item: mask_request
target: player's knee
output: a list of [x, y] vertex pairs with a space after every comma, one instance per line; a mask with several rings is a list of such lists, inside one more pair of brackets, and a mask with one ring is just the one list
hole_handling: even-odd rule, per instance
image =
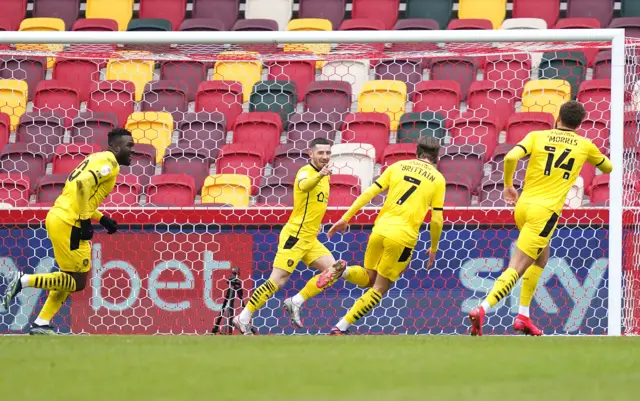
[[291, 275], [292, 274], [284, 270], [278, 268], [274, 268], [271, 274], [269, 279], [279, 288], [281, 288], [286, 284], [288, 280]]
[[369, 280], [366, 286], [366, 288], [370, 288], [373, 287], [377, 277], [377, 272], [373, 270], [369, 269], [366, 269], [366, 270]]

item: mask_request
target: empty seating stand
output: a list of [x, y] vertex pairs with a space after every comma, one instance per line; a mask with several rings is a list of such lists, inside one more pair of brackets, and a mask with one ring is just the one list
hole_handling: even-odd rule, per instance
[[409, 19], [426, 18], [432, 19], [438, 22], [440, 29], [445, 29], [451, 18], [453, 7], [453, 0], [406, 0], [406, 6], [405, 17]]
[[81, 0], [68, 0], [64, 1], [58, 0], [33, 0], [33, 7], [32, 16], [38, 18], [58, 18], [64, 21], [66, 29], [69, 31], [79, 16]]
[[300, 0], [298, 14], [299, 18], [317, 18], [328, 19], [332, 24], [333, 29], [337, 29], [341, 24], [345, 16], [346, 0]]
[[139, 14], [139, 18], [144, 19], [163, 19], [168, 21], [174, 30], [177, 30], [180, 25], [185, 18], [187, 1], [185, 0], [141, 0], [140, 3]]

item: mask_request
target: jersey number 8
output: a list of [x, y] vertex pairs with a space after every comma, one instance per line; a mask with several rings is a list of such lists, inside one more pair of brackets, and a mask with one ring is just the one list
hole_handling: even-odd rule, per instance
[[563, 178], [566, 180], [570, 178], [570, 173], [574, 166], [575, 158], [571, 158], [567, 159], [572, 149], [566, 149], [559, 155], [557, 159], [554, 164], [556, 148], [552, 146], [545, 146], [545, 151], [548, 152], [544, 173], [545, 176], [550, 176], [552, 167], [562, 169], [567, 171], [563, 174]]

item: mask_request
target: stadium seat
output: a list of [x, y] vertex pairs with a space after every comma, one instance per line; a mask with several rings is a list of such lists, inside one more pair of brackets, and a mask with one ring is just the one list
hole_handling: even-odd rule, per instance
[[[490, 176], [483, 179], [481, 186], [480, 201], [480, 207], [507, 207], [509, 206], [503, 198], [504, 185], [502, 173], [495, 173]], [[518, 191], [521, 187], [522, 183], [514, 179], [513, 184]]]
[[461, 101], [460, 85], [457, 81], [451, 80], [441, 80], [437, 81], [422, 81], [416, 85], [414, 94], [412, 96], [413, 112], [432, 111], [436, 111], [446, 116], [451, 112], [458, 109]]
[[416, 143], [421, 136], [430, 136], [440, 139], [444, 139], [448, 134], [445, 117], [439, 113], [428, 111], [418, 112], [406, 113], [401, 117], [397, 132], [397, 143]]
[[293, 0], [246, 0], [245, 19], [253, 19], [257, 18], [262, 19], [271, 19], [278, 22], [279, 30], [284, 30], [292, 16], [293, 6]]
[[412, 159], [416, 157], [416, 144], [412, 143], [403, 143], [401, 144], [395, 144], [387, 146], [384, 151], [381, 162], [382, 166], [386, 168], [396, 162], [403, 160]]
[[625, 112], [624, 131], [624, 148], [636, 148], [640, 142], [640, 138], [638, 118], [638, 113], [634, 111], [635, 112]]
[[40, 111], [38, 112], [30, 112], [22, 114], [19, 120], [19, 123], [16, 129], [16, 142], [21, 143], [34, 143], [40, 145], [40, 152], [49, 156], [53, 153], [54, 147], [61, 144], [65, 133], [64, 116], [48, 111]]
[[590, 191], [590, 187], [594, 177], [595, 177], [596, 168], [592, 165], [590, 163], [586, 162], [583, 166], [582, 170], [580, 171], [580, 175], [583, 179], [583, 185], [585, 189], [585, 193]]
[[[385, 30], [385, 23], [377, 19], [349, 19], [343, 21], [339, 28], [340, 31], [357, 30], [357, 31], [364, 30]], [[378, 46], [375, 44], [370, 44], [369, 47]]]
[[609, 119], [593, 119], [588, 116], [587, 117], [576, 131], [580, 135], [589, 139], [604, 153], [608, 153], [609, 149], [610, 128]]
[[195, 100], [198, 87], [207, 77], [207, 66], [204, 62], [192, 61], [168, 61], [166, 62], [162, 62], [160, 68], [160, 80], [171, 80], [180, 82], [185, 86], [187, 101], [191, 102]]
[[9, 115], [11, 124], [11, 130], [15, 129], [22, 114], [26, 112], [28, 87], [25, 81], [14, 79], [0, 79], [0, 112]]
[[569, 82], [559, 79], [541, 79], [529, 81], [525, 86], [522, 101], [522, 112], [541, 112], [552, 113], [555, 119], [559, 112], [560, 106], [571, 99], [571, 87]]
[[18, 30], [20, 23], [25, 19], [27, 11], [27, 0], [4, 0], [2, 3], [2, 19], [7, 22], [9, 30], [15, 31]]
[[625, 36], [627, 37], [636, 38], [640, 37], [640, 17], [626, 17], [622, 18], [617, 18], [613, 19], [609, 25], [611, 29], [621, 28], [625, 29]]
[[220, 148], [225, 144], [227, 127], [223, 114], [216, 112], [211, 113], [205, 112], [200, 112], [196, 113], [187, 113], [183, 121], [179, 122], [177, 128], [179, 135], [178, 144], [184, 148], [203, 149], [209, 152], [208, 156], [212, 159], [217, 158]]
[[397, 21], [399, 12], [399, 0], [352, 0], [352, 19], [376, 19], [381, 21], [384, 25], [384, 30], [391, 30]]
[[484, 71], [484, 80], [493, 82], [496, 88], [506, 88], [514, 91], [517, 98], [521, 98], [523, 89], [526, 82], [530, 79], [531, 73], [531, 56], [527, 53], [518, 53], [514, 54], [505, 54], [483, 57], [482, 68]]
[[37, 203], [48, 204], [53, 204], [61, 194], [67, 180], [68, 175], [43, 175], [38, 181], [35, 186], [34, 190]]
[[446, 190], [444, 207], [466, 207], [471, 206], [473, 188], [468, 175], [461, 173], [448, 173], [444, 175], [446, 182]]
[[569, 208], [574, 209], [582, 207], [585, 190], [582, 177], [578, 176], [576, 180], [570, 189], [567, 195], [565, 202], [565, 207]]
[[450, 130], [453, 145], [473, 145], [480, 144], [485, 146], [484, 151], [487, 161], [490, 157], [498, 144], [498, 136], [500, 132], [497, 118], [492, 116], [478, 116], [472, 111], [468, 111], [461, 114], [453, 120]]
[[92, 144], [60, 144], [55, 147], [52, 162], [52, 174], [70, 174], [85, 158], [91, 154], [101, 150], [99, 146]]
[[537, 0], [513, 0], [513, 5], [512, 18], [539, 18], [544, 19], [548, 27], [552, 27], [558, 19], [560, 12], [560, 0], [547, 0], [543, 1]]
[[0, 150], [8, 143], [10, 135], [11, 127], [10, 116], [5, 113], [0, 113]]
[[590, 193], [590, 204], [594, 206], [608, 206], [610, 195], [609, 182], [610, 178], [610, 174], [602, 174], [593, 178], [593, 179], [589, 193]]
[[130, 174], [122, 174], [122, 173], [117, 176], [114, 188], [104, 201], [102, 206], [109, 207], [134, 207], [139, 206], [139, 197], [142, 191], [142, 187], [137, 176]]
[[557, 22], [554, 29], [597, 29], [601, 28], [599, 20], [594, 18], [560, 18]]
[[193, 177], [187, 174], [177, 173], [164, 173], [164, 174], [153, 176], [147, 189], [147, 206], [167, 206], [182, 207], [194, 205], [195, 197], [198, 190], [202, 187], [202, 183], [198, 186]]
[[484, 80], [473, 82], [470, 87], [467, 102], [468, 109], [475, 111], [476, 116], [494, 116], [497, 120], [498, 127], [502, 129], [515, 109], [516, 96], [515, 92], [508, 88], [502, 87], [497, 87], [494, 82]]
[[584, 81], [580, 86], [576, 100], [583, 104], [587, 113], [587, 116], [591, 119], [610, 119], [611, 91], [611, 81], [607, 79], [593, 79]]
[[462, 174], [468, 177], [469, 188], [475, 193], [479, 192], [481, 181], [484, 175], [484, 163], [489, 157], [485, 151], [483, 146], [479, 145], [451, 145], [440, 149], [438, 168], [446, 177], [455, 174]]
[[228, 31], [232, 28], [238, 19], [238, 16], [240, 8], [240, 0], [194, 0], [193, 3], [192, 18], [215, 18], [224, 24], [224, 30]]
[[499, 29], [506, 15], [507, 0], [487, 0], [480, 2], [476, 0], [459, 0], [458, 15], [460, 19], [474, 18], [479, 19], [487, 19], [491, 21], [494, 29]]
[[196, 112], [204, 111], [209, 112], [219, 112], [223, 114], [229, 127], [233, 125], [238, 115], [242, 113], [243, 95], [242, 85], [236, 81], [206, 81], [199, 84], [196, 96], [195, 109]]
[[347, 115], [342, 126], [342, 143], [364, 143], [373, 145], [378, 162], [382, 160], [384, 150], [389, 143], [390, 119], [388, 115], [384, 113], [372, 112], [360, 112]]
[[118, 31], [118, 21], [108, 18], [88, 18], [84, 19], [78, 19], [72, 27], [72, 31], [103, 31], [107, 32], [114, 31]]
[[636, 0], [622, 0], [621, 2], [620, 17], [635, 17], [640, 16], [640, 1]]
[[357, 198], [361, 192], [361, 186], [360, 181], [357, 176], [342, 174], [335, 174], [331, 176], [331, 192], [329, 197], [328, 206], [331, 207], [349, 207]]
[[217, 19], [213, 18], [194, 18], [190, 19], [187, 19], [182, 22], [179, 28], [179, 31], [225, 31], [225, 24], [221, 21]]
[[300, 0], [299, 5], [298, 17], [304, 19], [314, 18], [318, 19], [320, 18], [329, 20], [332, 24], [332, 29], [337, 29], [344, 19], [346, 6], [346, 0]]
[[305, 111], [316, 113], [325, 113], [329, 115], [338, 115], [339, 118], [350, 110], [352, 101], [352, 87], [348, 82], [336, 81], [316, 81], [309, 85], [304, 101]]
[[100, 81], [92, 83], [89, 100], [87, 104], [87, 109], [96, 112], [109, 112], [114, 113], [117, 117], [117, 121], [121, 123], [127, 121], [128, 116], [134, 111], [134, 100], [135, 86], [133, 82], [125, 81]]
[[614, 0], [567, 0], [567, 5], [566, 16], [570, 18], [595, 18], [599, 20], [602, 27], [608, 26], [613, 16], [614, 6]]
[[290, 82], [295, 84], [299, 98], [305, 98], [308, 87], [315, 81], [316, 69], [316, 62], [307, 60], [284, 60], [271, 63], [268, 64], [268, 80]]
[[238, 20], [233, 26], [232, 31], [278, 31], [279, 29], [277, 21], [270, 19], [246, 19], [242, 20]]
[[[245, 60], [241, 61], [229, 60], [220, 60], [215, 63], [213, 80], [230, 81], [236, 81], [242, 83], [244, 97], [243, 100], [245, 102], [249, 101], [252, 91], [254, 85], [261, 80], [262, 72], [262, 63], [259, 61], [251, 61]], [[233, 51], [221, 54], [232, 58], [234, 56]], [[240, 54], [239, 53], [235, 53], [237, 58]], [[249, 55], [251, 54], [243, 53]]]
[[76, 117], [80, 109], [80, 97], [74, 86], [70, 86], [56, 80], [45, 80], [39, 82], [37, 86], [33, 102], [34, 110], [52, 111], [66, 117], [65, 122], [65, 126], [70, 127], [72, 119]]
[[273, 112], [251, 112], [240, 114], [232, 127], [233, 133], [233, 144], [253, 144], [260, 143], [263, 148], [265, 160], [269, 161], [273, 158], [275, 149], [280, 143], [280, 136], [283, 129], [280, 114]]
[[453, 7], [453, 0], [407, 0], [406, 5], [405, 18], [411, 19], [424, 18], [430, 18], [436, 20], [439, 25], [439, 29], [445, 29], [451, 18]]
[[501, 26], [501, 30], [526, 29], [534, 29], [543, 30], [547, 29], [547, 24], [544, 19], [536, 18], [513, 18], [504, 20]]
[[269, 177], [263, 178], [256, 201], [256, 205], [275, 206], [293, 206], [294, 180], [295, 177], [282, 177], [273, 175]]
[[434, 19], [426, 18], [411, 18], [407, 19], [402, 19], [397, 21], [393, 29], [396, 30], [439, 30], [440, 28], [439, 22]]
[[[326, 19], [313, 18], [307, 19], [300, 18], [298, 19], [292, 19], [287, 25], [286, 31], [333, 31], [333, 26], [330, 20]], [[311, 52], [317, 54], [328, 54], [331, 50], [331, 44], [315, 43], [317, 44], [287, 44], [283, 47], [285, 52]]]
[[87, 0], [85, 15], [87, 19], [95, 18], [110, 19], [117, 21], [118, 25], [118, 30], [125, 31], [129, 22], [133, 15], [134, 0]]
[[397, 130], [400, 117], [404, 114], [407, 95], [406, 84], [400, 81], [386, 80], [380, 80], [366, 82], [358, 99], [358, 112], [381, 112], [385, 113], [390, 117], [392, 130]]
[[171, 21], [166, 19], [152, 18], [148, 18], [144, 19], [140, 18], [141, 19], [133, 19], [128, 23], [127, 27], [127, 31], [163, 31], [165, 32], [174, 30]]
[[542, 112], [519, 112], [511, 115], [508, 120], [506, 126], [506, 143], [512, 144], [516, 144], [522, 140], [529, 133], [533, 131], [553, 129], [555, 122], [554, 114]]
[[394, 80], [404, 82], [406, 85], [408, 94], [412, 95], [415, 89], [415, 85], [422, 81], [424, 66], [423, 62], [419, 60], [406, 60], [399, 59], [391, 61], [380, 61], [375, 67], [375, 80]]
[[593, 79], [611, 79], [611, 51], [600, 51], [595, 59], [594, 63], [593, 74]]
[[25, 93], [27, 96], [30, 101], [35, 93], [36, 86], [39, 82], [45, 79], [47, 64], [46, 57], [32, 57], [12, 56], [8, 59], [0, 60], [0, 79], [5, 80], [20, 80], [26, 82], [28, 89]]
[[108, 132], [119, 126], [118, 122], [118, 118], [116, 114], [107, 112], [108, 113], [98, 112], [87, 111], [79, 113], [77, 117], [72, 120], [70, 131], [70, 138], [73, 143], [78, 144], [97, 144], [102, 148], [107, 147]]
[[[512, 144], [506, 143], [504, 144], [500, 144], [495, 150], [491, 159], [491, 171], [494, 172], [504, 173], [504, 161], [506, 154], [515, 146]], [[526, 168], [528, 163], [529, 157], [527, 156], [518, 161], [515, 172], [514, 176], [514, 180], [517, 180], [521, 182], [524, 181], [526, 173]]]
[[432, 59], [429, 66], [430, 74], [430, 80], [436, 80], [440, 81], [444, 80], [451, 81], [457, 81], [460, 86], [460, 93], [462, 101], [466, 99], [470, 85], [476, 80], [477, 70], [476, 62], [470, 58], [453, 58], [446, 58]]
[[452, 19], [447, 26], [446, 30], [493, 30], [493, 24], [491, 20], [485, 19]]
[[40, 152], [40, 145], [32, 143], [28, 144], [24, 143], [12, 143], [4, 146], [0, 152], [0, 173], [4, 174], [8, 173], [25, 177], [31, 182], [37, 182], [38, 179], [45, 174], [47, 161], [47, 155]]
[[315, 115], [314, 113], [304, 112], [302, 113], [296, 113], [291, 116], [287, 132], [287, 142], [293, 144], [300, 149], [308, 149], [311, 141], [317, 138], [323, 138], [328, 139], [332, 144], [335, 138], [337, 129], [337, 123], [324, 114]]
[[69, 30], [72, 26], [79, 16], [81, 0], [33, 0], [33, 7], [32, 16], [36, 18], [58, 18], [64, 21], [66, 29]]
[[[163, 160], [162, 171], [163, 174], [180, 174], [192, 177], [195, 186], [194, 191], [200, 191], [206, 178], [209, 174], [210, 167], [213, 161], [209, 156], [209, 152], [204, 149], [185, 148], [180, 145], [172, 145], [168, 147]], [[193, 196], [190, 200], [193, 201]]]
[[161, 81], [151, 81], [146, 84], [141, 104], [141, 111], [161, 111], [171, 113], [174, 121], [181, 121], [188, 108], [188, 102], [186, 96], [187, 86], [181, 82], [168, 80], [168, 81], [159, 80]]
[[305, 165], [309, 163], [308, 150], [296, 148], [294, 144], [284, 144], [286, 145], [281, 145], [276, 148], [273, 164], [272, 176], [284, 178], [287, 177], [295, 178], [298, 170]]
[[85, 102], [89, 100], [90, 91], [91, 85], [95, 82], [100, 80], [100, 63], [92, 60], [84, 59], [58, 58], [53, 68], [52, 79], [65, 86], [74, 88], [78, 94], [80, 102]]
[[[25, 18], [20, 24], [19, 31], [65, 31], [66, 28], [63, 20], [59, 18]], [[24, 48], [29, 50], [33, 50], [32, 46], [44, 46], [42, 45], [16, 45], [16, 47], [20, 46], [24, 46]], [[47, 45], [50, 46], [58, 46], [50, 49], [54, 50], [61, 48], [61, 45]]]
[[155, 175], [156, 165], [156, 150], [153, 145], [142, 143], [136, 143], [132, 150], [132, 160], [130, 166], [120, 166], [120, 175], [128, 175], [137, 177], [137, 180], [140, 185], [144, 187], [150, 182], [150, 178]]
[[229, 144], [222, 147], [216, 166], [216, 172], [219, 174], [240, 174], [250, 177], [252, 186], [251, 193], [255, 196], [258, 191], [260, 180], [263, 175], [263, 168], [265, 164], [265, 159], [263, 147], [259, 144], [253, 143], [250, 144], [242, 143], [240, 144]]
[[319, 79], [321, 80], [336, 81], [341, 81], [349, 83], [352, 89], [351, 92], [355, 99], [359, 95], [365, 82], [369, 81], [369, 76], [370, 62], [367, 60], [354, 60], [352, 61], [330, 61], [325, 64], [322, 69], [322, 73]]
[[139, 18], [144, 19], [163, 19], [169, 21], [174, 30], [177, 30], [180, 25], [185, 18], [187, 0], [140, 0], [139, 11]]
[[[362, 191], [366, 190], [372, 183], [375, 163], [376, 160], [375, 149], [371, 144], [363, 143], [343, 143], [334, 145], [332, 147], [331, 163], [336, 174], [349, 175], [358, 177], [362, 187]], [[334, 183], [332, 177], [332, 187]]]
[[201, 195], [201, 204], [212, 203], [229, 204], [236, 207], [246, 207], [249, 205], [251, 188], [251, 179], [247, 176], [240, 174], [217, 174], [206, 178]]
[[27, 177], [22, 175], [19, 173], [0, 173], [0, 202], [8, 204], [14, 207], [27, 207], [29, 202], [30, 181]]
[[161, 162], [163, 158], [166, 149], [171, 143], [171, 139], [174, 126], [174, 122], [170, 113], [162, 112], [135, 112], [131, 114], [127, 120], [125, 128], [131, 131], [133, 137], [136, 143], [152, 144], [156, 150], [156, 162]]
[[108, 80], [133, 82], [135, 86], [135, 101], [141, 101], [143, 92], [146, 84], [153, 79], [155, 67], [155, 62], [151, 60], [117, 59], [110, 59], [107, 65], [106, 78]]
[[284, 128], [286, 128], [291, 114], [295, 112], [298, 101], [295, 84], [284, 81], [268, 81], [257, 82], [254, 86], [250, 98], [249, 111], [269, 111], [279, 113], [282, 119]]
[[577, 51], [569, 52], [548, 52], [544, 53], [539, 68], [539, 79], [553, 79], [551, 80], [561, 79], [566, 80], [571, 86], [572, 97], [576, 97], [579, 86], [586, 77], [587, 67], [587, 61], [583, 52]]

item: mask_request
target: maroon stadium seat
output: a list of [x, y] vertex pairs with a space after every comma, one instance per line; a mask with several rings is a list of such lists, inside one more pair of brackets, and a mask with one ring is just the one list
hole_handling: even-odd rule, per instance
[[584, 163], [583, 167], [580, 173], [580, 175], [583, 179], [583, 184], [585, 189], [585, 193], [588, 193], [589, 190], [593, 179], [595, 176], [595, 167], [589, 163]]
[[600, 51], [596, 57], [594, 62], [593, 79], [611, 79], [611, 51]]
[[146, 19], [152, 18], [155, 19], [162, 19], [169, 20], [174, 30], [177, 30], [185, 17], [187, 0], [140, 0], [139, 11], [139, 18]]
[[594, 18], [560, 18], [557, 22], [554, 29], [597, 29], [601, 28], [599, 20]]
[[[480, 207], [505, 207], [509, 206], [503, 198], [504, 185], [502, 173], [494, 173], [485, 178], [482, 183], [482, 189], [480, 195]], [[514, 179], [513, 184], [516, 189], [518, 189], [522, 186], [521, 182]]]
[[248, 144], [245, 143], [241, 144], [232, 144], [224, 145], [220, 152], [220, 157], [218, 158], [216, 170], [218, 174], [236, 174], [245, 175], [251, 178], [252, 184], [252, 194], [256, 195], [258, 191], [260, 180], [263, 175], [263, 170], [265, 163], [263, 148], [259, 143]]
[[225, 31], [226, 26], [224, 22], [214, 18], [191, 18], [183, 21], [179, 28], [180, 31]]
[[117, 116], [113, 113], [109, 113], [86, 111], [81, 113], [71, 122], [70, 136], [73, 143], [80, 144], [97, 144], [102, 148], [106, 149], [108, 137], [108, 132], [119, 126]]
[[310, 18], [327, 19], [332, 22], [332, 25], [334, 30], [338, 28], [344, 19], [346, 7], [346, 0], [300, 0], [298, 18]]
[[634, 112], [625, 112], [624, 131], [624, 148], [636, 148], [640, 142], [639, 128], [638, 119], [638, 113], [634, 111]]
[[461, 93], [460, 84], [454, 80], [439, 80], [437, 81], [423, 81], [417, 84], [415, 88], [415, 92], [412, 97], [413, 107], [413, 112], [432, 111], [440, 111], [447, 117], [451, 111], [458, 109], [461, 101]]
[[118, 22], [112, 19], [102, 18], [91, 18], [89, 19], [79, 19], [74, 23], [72, 27], [72, 31], [107, 31], [105, 32], [114, 31], [118, 31]]
[[513, 0], [513, 7], [512, 18], [539, 18], [545, 20], [548, 27], [554, 26], [559, 17], [560, 11], [560, 0]]
[[53, 204], [63, 191], [68, 175], [59, 175], [45, 175], [41, 177], [39, 181], [38, 181], [34, 190], [36, 197], [36, 203]]
[[438, 21], [432, 19], [426, 18], [410, 18], [408, 19], [402, 19], [397, 21], [393, 29], [396, 30], [440, 30]]
[[422, 81], [423, 75], [424, 65], [422, 61], [412, 60], [405, 60], [400, 59], [396, 60], [379, 62], [375, 67], [375, 80], [392, 80], [404, 82], [407, 88], [407, 95], [411, 96], [415, 89], [416, 84]]
[[[504, 159], [506, 155], [515, 145], [506, 143], [504, 144], [500, 144], [495, 150], [491, 160], [492, 171], [503, 173], [504, 171]], [[514, 176], [514, 179], [521, 181], [524, 181], [526, 172], [526, 169], [529, 157], [528, 156], [519, 160], [517, 164]]]
[[495, 83], [496, 88], [507, 88], [515, 91], [517, 98], [521, 98], [524, 86], [530, 78], [532, 64], [530, 55], [527, 53], [519, 53], [515, 54], [505, 54], [485, 57], [483, 61], [484, 79]]
[[602, 27], [607, 27], [611, 21], [613, 16], [614, 4], [614, 0], [567, 0], [567, 7], [566, 16], [570, 18], [595, 18], [599, 20]]
[[357, 19], [375, 19], [379, 20], [384, 24], [383, 29], [387, 30], [391, 30], [394, 26], [398, 18], [400, 0], [352, 0], [353, 5], [352, 12], [352, 18]]
[[608, 205], [610, 194], [609, 184], [610, 176], [609, 174], [602, 174], [593, 178], [593, 179], [589, 193], [590, 193], [590, 201], [591, 205], [596, 206], [604, 206]]
[[223, 30], [231, 30], [238, 19], [240, 4], [240, 0], [194, 0], [192, 15], [193, 18], [215, 18], [224, 23], [225, 29]]
[[242, 114], [243, 94], [242, 83], [235, 81], [204, 81], [199, 84], [196, 96], [195, 109], [196, 112], [202, 111], [209, 112], [219, 112], [223, 114], [229, 127], [232, 127], [238, 115]]
[[320, 138], [328, 139], [333, 144], [337, 129], [336, 122], [330, 119], [325, 114], [318, 114], [307, 112], [300, 114], [293, 114], [289, 121], [287, 132], [287, 142], [293, 144], [300, 149], [308, 149], [310, 143], [313, 139]]
[[581, 102], [584, 106], [587, 113], [587, 117], [591, 119], [610, 119], [611, 91], [611, 81], [607, 79], [593, 79], [584, 81], [580, 85], [577, 97], [577, 101]]
[[471, 205], [472, 192], [473, 192], [472, 184], [468, 176], [460, 172], [449, 172], [445, 173], [443, 172], [446, 182], [445, 207], [467, 207]]
[[100, 74], [101, 62], [86, 59], [58, 58], [54, 64], [52, 78], [62, 84], [73, 88], [78, 92], [81, 103], [89, 100], [90, 88], [93, 83], [100, 80]]
[[487, 160], [492, 155], [494, 150], [498, 144], [498, 136], [500, 131], [497, 118], [490, 116], [478, 116], [472, 111], [468, 111], [461, 114], [452, 121], [452, 126], [450, 130], [453, 144], [458, 145], [473, 145], [480, 144], [485, 146], [484, 151]]
[[274, 206], [293, 206], [294, 178], [296, 176], [289, 176], [281, 177], [272, 175], [263, 179], [259, 191], [256, 201], [257, 201], [257, 205]]
[[196, 61], [168, 61], [161, 63], [160, 74], [160, 80], [171, 80], [180, 82], [186, 86], [187, 101], [191, 102], [195, 100], [199, 84], [207, 79], [207, 64]]
[[163, 174], [152, 177], [151, 182], [147, 190], [148, 195], [147, 200], [147, 205], [152, 206], [191, 206], [194, 204], [197, 186], [192, 176], [185, 174]]
[[494, 82], [486, 81], [476, 81], [471, 84], [467, 101], [468, 110], [474, 110], [476, 116], [487, 116], [491, 115], [497, 119], [497, 123], [500, 130], [506, 124], [508, 119], [514, 111], [516, 99], [515, 91], [507, 88], [498, 86]]
[[609, 148], [610, 128], [609, 119], [591, 119], [588, 115], [587, 117], [576, 131], [580, 135], [589, 139], [604, 153], [608, 153]]
[[151, 177], [155, 174], [156, 154], [156, 150], [154, 146], [149, 144], [135, 144], [135, 145], [132, 151], [132, 160], [130, 166], [120, 166], [120, 175], [131, 175], [137, 177], [137, 182], [142, 186], [146, 186], [149, 182]]
[[473, 192], [477, 192], [481, 183], [482, 178], [484, 175], [484, 164], [487, 157], [482, 146], [476, 145], [451, 145], [441, 149], [439, 157], [438, 166], [439, 170], [444, 174], [464, 173], [469, 179], [470, 188]]
[[266, 161], [273, 160], [275, 148], [280, 144], [280, 135], [283, 129], [282, 120], [279, 114], [274, 112], [249, 112], [240, 114], [236, 119], [232, 128], [233, 132], [233, 144], [251, 144], [260, 143], [263, 147], [263, 151]]
[[129, 115], [133, 113], [135, 104], [134, 100], [135, 88], [135, 84], [130, 81], [123, 81], [107, 80], [93, 83], [91, 87], [90, 98], [87, 105], [87, 109], [96, 112], [111, 112], [116, 114], [120, 124], [124, 124], [127, 120]]
[[91, 154], [101, 150], [97, 145], [89, 144], [62, 144], [55, 147], [53, 158], [52, 169], [52, 174], [70, 174], [85, 158]]
[[76, 117], [80, 109], [80, 96], [75, 87], [56, 80], [43, 80], [38, 83], [34, 97], [33, 104], [35, 110], [52, 111], [66, 117], [64, 123], [67, 128], [71, 125], [72, 119]]
[[361, 188], [360, 180], [358, 177], [351, 175], [336, 174], [331, 176], [331, 192], [329, 197], [328, 206], [332, 207], [349, 206], [353, 203], [360, 194]]
[[386, 113], [364, 112], [348, 114], [342, 127], [342, 143], [367, 143], [373, 145], [379, 163], [383, 158], [384, 150], [389, 143], [390, 123], [390, 118]]
[[61, 115], [52, 112], [42, 111], [37, 112], [30, 112], [23, 114], [20, 118], [16, 131], [16, 142], [21, 143], [33, 143], [39, 145], [41, 153], [51, 156], [55, 147], [61, 143], [65, 132], [64, 119]]
[[622, 17], [620, 18], [613, 19], [609, 25], [609, 28], [615, 29], [616, 28], [621, 28], [625, 29], [625, 36], [628, 37], [636, 38], [640, 37], [640, 17]]
[[28, 178], [18, 173], [0, 173], [0, 202], [10, 204], [16, 207], [24, 207], [28, 206], [29, 200], [30, 182]]
[[[444, 80], [452, 80], [457, 81], [460, 85], [460, 92], [462, 101], [466, 99], [470, 85], [476, 80], [477, 68], [475, 61], [469, 58], [441, 58], [432, 60], [429, 67], [430, 73], [430, 79], [435, 81]], [[434, 112], [438, 110], [430, 110]]]
[[5, 113], [0, 113], [0, 150], [8, 143], [11, 129], [10, 120], [10, 116]]
[[309, 163], [308, 150], [296, 148], [294, 144], [286, 144], [276, 147], [273, 165], [272, 175], [278, 177], [284, 178], [285, 177], [295, 177], [295, 176], [300, 168]]
[[416, 143], [402, 143], [400, 144], [395, 144], [387, 146], [384, 151], [382, 161], [383, 170], [387, 167], [398, 161], [412, 159], [416, 157]]
[[316, 65], [315, 61], [303, 60], [284, 60], [282, 61], [277, 61], [272, 63], [268, 63], [268, 80], [274, 80], [291, 82], [295, 84], [298, 91], [299, 98], [304, 98], [307, 92], [309, 85], [315, 81]]
[[0, 18], [6, 21], [11, 30], [16, 31], [18, 30], [21, 22], [25, 19], [27, 10], [27, 0], [2, 0], [2, 15]]
[[339, 81], [330, 81], [317, 81], [310, 84], [307, 91], [304, 101], [306, 111], [317, 113], [322, 112], [331, 114], [336, 113], [341, 116], [350, 110], [352, 101], [352, 88], [349, 82]]
[[385, 26], [383, 22], [379, 20], [375, 19], [348, 19], [343, 21], [338, 30], [344, 31], [351, 30], [385, 30]]
[[521, 141], [531, 131], [545, 130], [552, 129], [555, 124], [555, 118], [552, 113], [538, 112], [519, 112], [511, 115], [507, 121], [506, 130], [506, 143], [515, 144]]
[[180, 144], [169, 146], [166, 151], [163, 162], [162, 169], [162, 174], [184, 174], [193, 177], [196, 191], [200, 190], [207, 176], [209, 176], [210, 166], [213, 160], [209, 157], [209, 153], [204, 149], [183, 148]]
[[141, 106], [141, 111], [149, 111], [168, 112], [172, 114], [174, 122], [178, 122], [182, 120], [184, 115], [188, 109], [188, 102], [186, 93], [188, 89], [186, 84], [182, 82], [169, 80], [160, 80], [158, 81], [150, 81], [145, 86]]
[[452, 19], [447, 26], [447, 30], [493, 30], [493, 24], [490, 20], [484, 19]]
[[28, 85], [28, 97], [30, 101], [32, 99], [37, 85], [40, 81], [45, 79], [47, 58], [41, 57], [10, 56], [0, 61], [0, 79], [13, 79], [26, 81]]
[[80, 10], [80, 0], [34, 0], [32, 15], [35, 18], [58, 18], [63, 20], [65, 24], [66, 30], [70, 30], [74, 23], [78, 18]]
[[103, 204], [106, 207], [116, 207], [139, 206], [138, 198], [142, 191], [141, 185], [138, 178], [134, 175], [130, 174], [121, 174], [116, 177], [116, 184], [113, 190], [105, 200]]
[[8, 144], [0, 151], [0, 172], [13, 174], [17, 173], [22, 174], [31, 182], [37, 182], [38, 179], [45, 174], [47, 159], [47, 155], [40, 153], [40, 149], [38, 144], [12, 143], [14, 144]]
[[207, 112], [199, 112], [197, 113], [187, 113], [183, 121], [178, 123], [177, 127], [179, 134], [179, 138], [178, 142], [182, 148], [202, 149], [206, 150], [209, 154], [208, 156], [212, 159], [217, 158], [220, 149], [226, 142], [226, 135], [227, 125], [222, 113], [215, 112], [211, 113]]

